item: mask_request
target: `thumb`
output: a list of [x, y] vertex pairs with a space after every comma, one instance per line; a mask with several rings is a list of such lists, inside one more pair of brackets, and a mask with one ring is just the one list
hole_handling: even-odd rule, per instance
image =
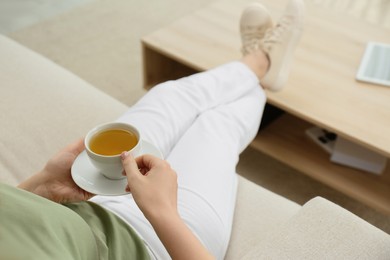
[[127, 152], [122, 152], [121, 156], [122, 162], [122, 164], [128, 180], [131, 179], [136, 178], [141, 175], [142, 175], [139, 170], [138, 167], [137, 163], [131, 153]]
[[82, 139], [80, 139], [76, 141], [62, 149], [61, 153], [62, 152], [68, 152], [76, 156], [77, 156], [85, 149], [84, 140]]

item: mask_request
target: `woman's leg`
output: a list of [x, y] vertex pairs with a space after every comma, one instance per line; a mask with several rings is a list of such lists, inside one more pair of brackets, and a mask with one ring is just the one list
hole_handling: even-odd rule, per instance
[[[235, 62], [220, 67], [209, 72], [202, 73], [177, 81], [171, 81], [159, 86], [160, 89], [147, 95], [119, 120], [134, 124], [141, 129], [142, 134], [149, 140], [160, 145], [159, 149], [164, 149], [168, 160], [177, 172], [179, 185], [178, 204], [180, 213], [185, 221], [204, 244], [219, 258], [223, 257], [228, 242], [235, 200], [236, 184], [235, 167], [238, 160], [238, 155], [252, 139], [257, 131], [265, 102], [265, 94], [259, 86], [257, 75], [241, 62]], [[159, 259], [166, 259], [170, 257], [156, 235], [152, 227], [135, 204], [134, 200], [129, 196], [110, 197], [96, 196], [92, 200], [113, 211], [123, 218], [139, 233]], [[208, 85], [202, 85], [204, 78]], [[175, 118], [176, 111], [181, 115]], [[167, 97], [173, 97], [172, 101]], [[172, 102], [177, 101], [179, 105]]]
[[219, 106], [200, 115], [175, 146], [167, 160], [177, 172], [179, 185], [178, 198], [179, 213], [186, 223], [216, 258], [223, 260], [229, 241], [236, 196], [236, 189], [237, 183], [236, 166], [240, 154], [254, 138], [258, 130], [266, 99], [264, 92], [258, 86], [245, 96], [240, 98], [233, 102]]
[[151, 90], [137, 103], [122, 116], [117, 120], [132, 124], [139, 128], [143, 138], [152, 142], [161, 150], [166, 159], [172, 148], [188, 128], [201, 113], [220, 105], [228, 103], [250, 92], [254, 87], [252, 82], [259, 82], [256, 76], [247, 72], [248, 68], [242, 62], [233, 62], [208, 71], [174, 81], [170, 81], [160, 84]]

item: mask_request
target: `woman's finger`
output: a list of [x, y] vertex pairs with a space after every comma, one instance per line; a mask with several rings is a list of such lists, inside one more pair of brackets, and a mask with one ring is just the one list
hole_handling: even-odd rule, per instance
[[152, 155], [146, 154], [135, 158], [138, 168], [143, 169], [151, 169], [159, 164], [163, 163], [165, 161], [161, 159]]
[[62, 151], [70, 152], [71, 153], [77, 156], [78, 155], [85, 149], [84, 140], [82, 139], [80, 139], [76, 141], [65, 147]]
[[125, 152], [124, 151], [121, 155], [122, 163], [124, 170], [128, 178], [133, 178], [138, 176], [141, 174], [138, 168], [137, 163], [131, 153]]

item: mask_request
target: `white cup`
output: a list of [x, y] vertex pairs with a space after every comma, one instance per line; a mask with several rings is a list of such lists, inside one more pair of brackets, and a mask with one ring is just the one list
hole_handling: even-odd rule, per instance
[[116, 122], [108, 123], [97, 126], [89, 131], [87, 134], [84, 142], [85, 142], [86, 151], [91, 162], [104, 176], [110, 179], [121, 179], [126, 177], [122, 175], [123, 169], [121, 158], [121, 154], [113, 155], [103, 155], [96, 153], [90, 149], [90, 143], [92, 138], [96, 135], [105, 131], [110, 130], [122, 130], [129, 131], [135, 134], [137, 138], [138, 142], [133, 148], [128, 151], [135, 157], [139, 156], [141, 152], [141, 137], [140, 133], [137, 128], [129, 124]]

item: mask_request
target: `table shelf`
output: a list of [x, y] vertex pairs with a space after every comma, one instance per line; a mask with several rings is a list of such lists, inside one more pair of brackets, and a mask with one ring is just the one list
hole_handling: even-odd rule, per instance
[[163, 53], [156, 49], [145, 41], [142, 41], [143, 65], [143, 82], [144, 88], [148, 90], [153, 87], [157, 84], [170, 80], [176, 79], [193, 74], [199, 72], [199, 70], [196, 70], [179, 62], [174, 58], [172, 58], [169, 54]]
[[386, 214], [390, 215], [390, 169], [389, 165], [381, 175], [376, 175], [333, 163], [329, 160], [329, 154], [324, 151], [305, 135], [305, 130], [313, 126], [307, 122], [289, 114], [285, 114], [270, 124], [262, 130], [251, 144], [252, 147], [317, 180], [347, 195], [372, 207]]

